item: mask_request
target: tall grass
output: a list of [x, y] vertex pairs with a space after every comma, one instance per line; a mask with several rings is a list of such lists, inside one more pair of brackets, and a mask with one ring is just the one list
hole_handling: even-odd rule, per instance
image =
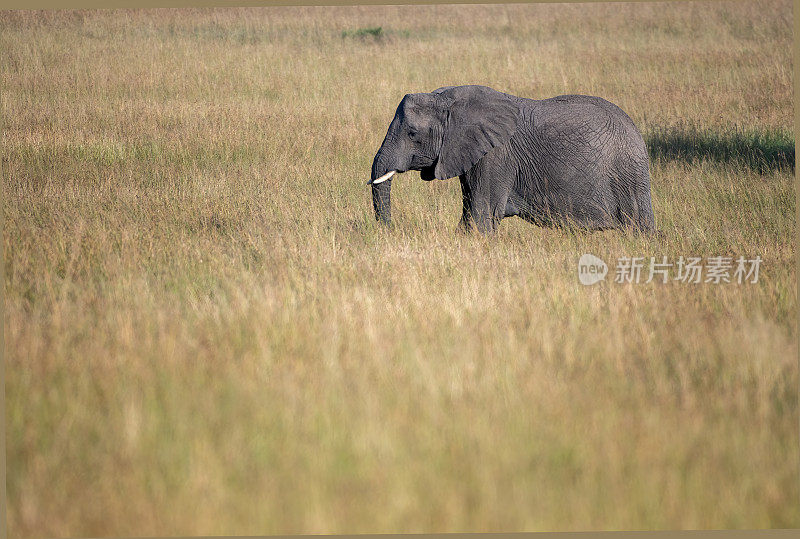
[[[8, 528], [11, 537], [69, 536], [797, 527], [800, 522], [798, 478], [798, 384], [791, 6], [788, 1], [652, 4], [375, 7], [1, 13], [0, 17], [3, 189]], [[641, 128], [650, 147], [654, 210], [663, 238], [541, 229], [509, 218], [492, 239], [453, 234], [461, 211], [458, 182], [421, 182], [411, 173], [395, 180], [392, 230], [375, 225], [367, 187], [368, 166], [404, 93], [474, 82], [532, 98], [574, 93], [597, 94], [622, 106]], [[601, 284], [584, 288], [577, 281], [577, 259], [587, 251], [613, 264], [619, 256], [761, 256], [764, 264], [757, 284]], [[365, 28], [381, 28], [381, 39], [341, 37]]]
[[787, 130], [754, 130], [732, 129], [722, 134], [712, 129], [698, 129], [695, 125], [687, 129], [677, 125], [666, 128], [655, 128], [650, 130], [646, 142], [652, 159], [681, 160], [691, 162], [707, 160], [738, 164], [750, 167], [760, 172], [781, 168], [794, 170], [795, 162], [795, 144], [793, 131]]

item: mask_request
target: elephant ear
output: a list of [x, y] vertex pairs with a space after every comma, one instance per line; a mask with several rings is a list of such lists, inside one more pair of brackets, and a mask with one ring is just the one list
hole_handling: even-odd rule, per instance
[[458, 87], [446, 87], [433, 92], [442, 100], [443, 106], [447, 108], [447, 117], [445, 123], [441, 147], [434, 174], [437, 179], [446, 179], [463, 174], [472, 168], [488, 151], [509, 141], [515, 132], [519, 123], [521, 112], [517, 103], [508, 95], [484, 86], [462, 86]]

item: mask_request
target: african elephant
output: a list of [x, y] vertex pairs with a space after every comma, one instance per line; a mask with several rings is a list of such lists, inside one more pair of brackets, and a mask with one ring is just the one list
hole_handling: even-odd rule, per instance
[[633, 122], [620, 108], [602, 98], [579, 95], [566, 95], [540, 100], [517, 97], [484, 86], [471, 85], [440, 88], [431, 93], [406, 94], [400, 103], [381, 146], [374, 158], [370, 182], [376, 219], [387, 223], [391, 221], [390, 194], [392, 175], [416, 169], [425, 181], [459, 177], [463, 196], [463, 211], [459, 226], [468, 231], [474, 225], [482, 234], [493, 233], [503, 217], [518, 216], [539, 226], [572, 226], [591, 229], [623, 228], [644, 231], [654, 231], [647, 152], [643, 139]]

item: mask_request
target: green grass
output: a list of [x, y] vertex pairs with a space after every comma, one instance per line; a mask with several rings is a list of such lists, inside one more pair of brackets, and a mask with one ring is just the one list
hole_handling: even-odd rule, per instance
[[711, 129], [701, 130], [696, 127], [684, 128], [674, 126], [667, 128], [657, 128], [649, 131], [646, 142], [652, 159], [682, 160], [694, 163], [705, 160], [744, 165], [761, 172], [769, 170], [785, 168], [794, 171], [795, 161], [795, 143], [793, 131], [787, 130], [750, 130], [734, 129], [724, 133]]
[[346, 30], [341, 33], [343, 39], [351, 37], [354, 38], [359, 38], [363, 39], [369, 37], [373, 38], [377, 40], [381, 39], [383, 35], [382, 27], [367, 27], [354, 30]]
[[[787, 1], [671, 4], [356, 7], [133, 11], [7, 12], [0, 14], [4, 262], [8, 528], [11, 537], [798, 527], [798, 375], [791, 7]], [[621, 106], [640, 127], [651, 151], [653, 206], [663, 238], [544, 229], [507, 218], [493, 239], [454, 234], [461, 209], [458, 181], [421, 182], [414, 172], [393, 180], [393, 228], [376, 226], [366, 185], [372, 159], [403, 94], [461, 83], [485, 84], [521, 96], [541, 98], [568, 93], [599, 95]], [[588, 251], [613, 264], [620, 256], [762, 256], [761, 276], [757, 284], [600, 284], [585, 288], [577, 282], [577, 258]], [[351, 33], [380, 27], [380, 45]]]

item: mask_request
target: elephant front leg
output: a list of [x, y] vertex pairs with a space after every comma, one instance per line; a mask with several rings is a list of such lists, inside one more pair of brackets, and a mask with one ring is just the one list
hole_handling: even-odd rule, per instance
[[480, 233], [484, 235], [491, 235], [496, 231], [502, 218], [502, 214], [493, 211], [489, 208], [480, 209], [473, 206], [470, 217], [474, 228]]
[[456, 232], [467, 233], [472, 230], [473, 222], [471, 214], [472, 199], [470, 186], [467, 181], [466, 175], [460, 175], [459, 178], [462, 190], [462, 201], [463, 205], [461, 218], [456, 228]]
[[462, 189], [462, 215], [456, 230], [459, 232], [468, 233], [474, 229], [482, 234], [487, 235], [493, 233], [497, 226], [502, 215], [498, 216], [492, 214], [490, 210], [489, 200], [487, 196], [483, 195], [472, 187], [466, 174], [459, 176]]
[[476, 230], [480, 233], [486, 235], [493, 234], [496, 230], [500, 221], [503, 217], [502, 212], [493, 212], [487, 208], [481, 209], [476, 204], [462, 210], [462, 216], [457, 227], [457, 231], [467, 233]]
[[505, 216], [508, 196], [507, 191], [502, 188], [492, 190], [486, 189], [482, 191], [470, 186], [470, 182], [462, 181], [462, 192], [469, 194], [464, 196], [465, 200], [461, 221], [458, 225], [466, 230], [476, 229], [482, 235], [492, 235], [497, 229], [500, 222]]
[[496, 153], [490, 158], [484, 158], [469, 171], [459, 177], [461, 183], [463, 203], [462, 217], [458, 227], [468, 231], [474, 227], [480, 233], [486, 235], [494, 234], [501, 220], [506, 216], [508, 200], [511, 188], [516, 177], [516, 171], [504, 158], [504, 154]]

